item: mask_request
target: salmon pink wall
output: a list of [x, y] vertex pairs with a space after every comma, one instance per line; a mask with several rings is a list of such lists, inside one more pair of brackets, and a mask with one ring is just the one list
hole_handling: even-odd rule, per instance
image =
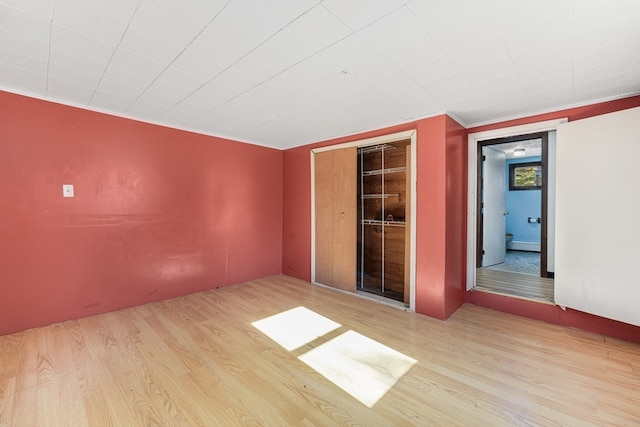
[[446, 318], [465, 301], [465, 278], [462, 274], [465, 265], [466, 177], [466, 135], [463, 128], [450, 118], [443, 115], [410, 123], [287, 150], [284, 154], [284, 185], [283, 202], [284, 210], [283, 233], [283, 273], [306, 280], [310, 280], [310, 236], [311, 232], [310, 209], [311, 202], [310, 161], [310, 150], [317, 147], [339, 144], [413, 129], [417, 130], [417, 191], [416, 290], [416, 311], [437, 318]]
[[446, 294], [446, 203], [446, 148], [444, 143], [445, 139], [446, 116], [439, 116], [429, 119], [420, 121], [417, 125], [417, 187], [416, 196], [417, 200], [416, 245], [416, 312], [426, 314], [438, 318], [445, 318]]
[[466, 183], [467, 165], [466, 132], [464, 128], [448, 116], [444, 115], [419, 121], [417, 125], [418, 138], [417, 151], [417, 206], [418, 212], [416, 252], [416, 312], [441, 319], [446, 319], [465, 302], [466, 280], [463, 267], [466, 261]]
[[[466, 296], [467, 301], [473, 304], [561, 325], [574, 327], [619, 338], [640, 342], [640, 327], [619, 322], [570, 309], [564, 310], [554, 305], [547, 305], [486, 293], [471, 291]], [[589, 105], [513, 120], [468, 129], [468, 133], [473, 133], [567, 117], [569, 121], [577, 120], [640, 106], [640, 96], [632, 97]]]
[[503, 312], [517, 315], [559, 325], [577, 328], [582, 330], [640, 343], [640, 327], [624, 323], [571, 309], [562, 310], [557, 305], [545, 304], [483, 292], [469, 291], [467, 295], [467, 301], [471, 304]]
[[[138, 122], [7, 93], [0, 91], [0, 335], [69, 319], [77, 318], [280, 273], [282, 261], [282, 151], [275, 150]], [[74, 184], [75, 198], [62, 198], [62, 184]]]
[[311, 262], [311, 231], [310, 227], [311, 205], [310, 187], [311, 183], [310, 168], [310, 147], [300, 147], [284, 151], [283, 160], [283, 234], [282, 273], [310, 282]]
[[447, 207], [446, 226], [447, 241], [445, 251], [446, 280], [445, 295], [445, 309], [444, 318], [448, 317], [465, 302], [466, 290], [466, 270], [460, 266], [466, 266], [467, 224], [467, 173], [468, 169], [467, 138], [466, 129], [451, 118], [446, 116], [446, 136], [445, 143], [447, 167], [445, 173], [445, 190]]

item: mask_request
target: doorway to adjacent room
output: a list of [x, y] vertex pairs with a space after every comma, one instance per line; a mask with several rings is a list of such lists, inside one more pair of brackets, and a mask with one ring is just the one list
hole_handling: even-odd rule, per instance
[[[549, 131], [480, 141], [477, 145], [477, 173], [475, 285], [477, 289], [553, 303], [553, 263], [549, 264], [549, 253], [553, 254], [553, 239], [549, 240], [549, 217], [554, 218], [553, 213], [549, 216], [549, 189], [554, 186], [553, 173], [549, 174]], [[554, 133], [552, 147], [556, 138]]]

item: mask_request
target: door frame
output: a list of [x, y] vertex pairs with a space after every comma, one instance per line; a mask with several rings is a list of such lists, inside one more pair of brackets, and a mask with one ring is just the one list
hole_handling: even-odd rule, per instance
[[569, 120], [565, 117], [550, 120], [477, 132], [468, 134], [468, 162], [467, 235], [467, 290], [471, 290], [475, 286], [476, 280], [476, 272], [477, 256], [476, 252], [477, 236], [477, 203], [479, 183], [478, 182], [478, 145], [482, 141], [493, 139], [506, 138], [521, 135], [538, 133], [543, 132], [555, 131], [560, 123], [565, 123]]
[[483, 190], [482, 167], [482, 148], [504, 144], [537, 139], [541, 139], [541, 156], [542, 176], [541, 199], [541, 209], [540, 220], [541, 224], [540, 237], [540, 246], [539, 277], [548, 277], [547, 265], [548, 259], [547, 241], [548, 213], [548, 187], [549, 183], [548, 178], [548, 131], [543, 131], [534, 133], [494, 139], [478, 141], [477, 145], [478, 167], [477, 215], [477, 232], [476, 267], [481, 268], [481, 259], [483, 252], [483, 223], [484, 217], [480, 213], [482, 209], [482, 196]]
[[416, 194], [417, 160], [417, 129], [410, 130], [376, 137], [357, 140], [339, 144], [316, 148], [310, 150], [311, 195], [311, 282], [317, 284], [315, 277], [315, 194], [315, 154], [321, 152], [346, 148], [351, 147], [362, 147], [382, 144], [405, 140], [410, 140], [410, 155], [411, 159], [410, 172], [410, 191], [411, 195], [410, 218], [409, 224], [410, 230], [410, 243], [409, 264], [410, 268], [409, 287], [409, 309], [415, 312], [416, 254], [416, 217], [417, 212], [416, 208], [417, 204]]

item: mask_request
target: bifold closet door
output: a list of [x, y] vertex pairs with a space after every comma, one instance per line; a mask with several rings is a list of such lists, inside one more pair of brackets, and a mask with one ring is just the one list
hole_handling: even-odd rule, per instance
[[356, 147], [314, 153], [315, 205], [315, 281], [333, 287], [354, 292], [356, 291], [356, 263], [357, 221], [356, 217], [357, 183], [357, 151]]

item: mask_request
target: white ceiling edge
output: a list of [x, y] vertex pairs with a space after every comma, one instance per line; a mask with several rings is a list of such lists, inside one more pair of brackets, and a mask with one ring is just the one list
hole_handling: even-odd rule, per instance
[[[294, 147], [290, 147], [283, 150], [298, 148], [307, 145], [320, 144], [337, 139], [347, 139], [351, 138], [362, 139], [362, 134], [374, 132], [385, 129], [405, 125], [429, 118], [440, 116], [446, 114], [450, 116], [450, 114], [444, 111], [434, 113], [421, 116], [413, 117], [401, 122], [397, 122], [382, 124], [375, 128], [361, 129], [352, 131], [345, 134], [331, 135], [326, 138], [320, 140], [302, 143]], [[392, 132], [396, 133], [397, 131]]]
[[281, 151], [298, 148], [303, 146], [331, 141], [333, 139], [355, 137], [361, 134], [386, 128], [398, 126], [446, 114], [467, 130], [477, 127], [495, 124], [540, 115], [611, 101], [620, 100], [640, 95], [640, 92], [634, 92], [617, 96], [606, 97], [579, 103], [564, 105], [523, 115], [506, 116], [497, 120], [468, 124], [456, 117], [455, 113], [444, 111], [421, 116], [413, 117], [402, 122], [382, 124], [373, 129], [363, 129], [355, 130], [346, 134], [332, 135], [320, 140], [312, 141], [304, 141], [295, 146], [284, 148], [276, 147], [259, 142], [242, 140], [235, 136], [203, 132], [188, 128], [165, 124], [159, 121], [138, 118], [128, 115], [120, 114], [107, 110], [49, 97], [45, 97], [25, 91], [18, 90], [0, 85], [0, 91], [11, 93], [44, 101], [112, 116], [167, 128], [226, 140], [234, 142], [258, 146]]
[[500, 119], [488, 121], [473, 123], [467, 125], [463, 124], [466, 129], [470, 129], [483, 126], [491, 125], [499, 123], [531, 117], [541, 115], [558, 112], [569, 109], [577, 108], [595, 104], [613, 101], [620, 100], [636, 96], [640, 96], [640, 92], [630, 92], [630, 93], [607, 97], [600, 98], [583, 102], [561, 105], [551, 108], [528, 113], [521, 115], [507, 116]]
[[264, 144], [250, 141], [244, 141], [232, 136], [226, 136], [218, 134], [211, 134], [187, 128], [170, 125], [157, 121], [137, 118], [133, 116], [120, 114], [107, 110], [67, 101], [51, 97], [45, 97], [25, 91], [10, 89], [4, 86], [0, 85], [0, 91], [11, 93], [47, 102], [58, 104], [65, 106], [82, 109], [88, 111], [99, 113], [111, 116], [148, 124], [164, 127], [165, 128], [178, 130], [200, 135], [224, 139], [235, 142], [259, 146], [272, 149], [281, 150], [281, 149]]
[[128, 115], [116, 113], [111, 111], [55, 98], [56, 97], [44, 97], [40, 95], [36, 95], [27, 91], [19, 90], [0, 85], [0, 91], [23, 96], [43, 101], [103, 114], [134, 121], [163, 127], [216, 138], [225, 139], [234, 142], [258, 146], [281, 151], [298, 148], [307, 145], [316, 144], [330, 141], [333, 139], [355, 137], [364, 133], [386, 128], [398, 126], [446, 114], [450, 114], [445, 111], [435, 113], [411, 118], [406, 121], [382, 124], [372, 129], [371, 128], [354, 130], [345, 134], [334, 135], [330, 135], [323, 139], [310, 141], [303, 141], [299, 144], [295, 146], [284, 148], [277, 147], [259, 142], [243, 140], [235, 136], [213, 133], [208, 133], [190, 128], [171, 125], [157, 121], [147, 119], [143, 119]]

